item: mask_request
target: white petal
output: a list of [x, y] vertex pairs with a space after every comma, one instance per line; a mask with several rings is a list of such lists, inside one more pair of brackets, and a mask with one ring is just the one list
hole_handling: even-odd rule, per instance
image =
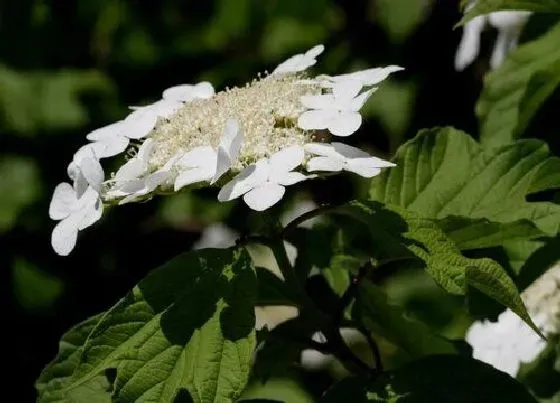
[[90, 157], [87, 157], [82, 159], [79, 165], [82, 174], [92, 188], [98, 192], [100, 191], [101, 184], [104, 179], [104, 172], [98, 160]]
[[377, 90], [377, 88], [375, 88], [364, 92], [358, 96], [354, 98], [349, 102], [347, 107], [342, 110], [352, 111], [356, 112], [360, 110], [373, 92]]
[[244, 195], [243, 199], [250, 208], [257, 211], [262, 211], [267, 209], [281, 200], [285, 192], [285, 187], [274, 183], [267, 183], [253, 189]]
[[359, 159], [348, 160], [344, 168], [347, 171], [355, 173], [363, 177], [370, 178], [377, 175], [381, 172], [381, 169], [374, 164], [366, 158], [357, 158]]
[[257, 164], [250, 165], [243, 170], [229, 182], [222, 187], [217, 197], [219, 201], [223, 202], [233, 200], [265, 182], [268, 176], [268, 169], [264, 168], [258, 161]]
[[355, 72], [341, 75], [336, 77], [331, 78], [335, 81], [350, 79], [357, 80], [361, 81], [363, 86], [370, 86], [375, 85], [384, 80], [391, 74], [398, 71], [404, 70], [401, 66], [391, 65], [384, 68], [374, 68]]
[[513, 48], [517, 42], [517, 34], [506, 30], [499, 30], [490, 60], [490, 66], [492, 69], [496, 69], [502, 64], [509, 52], [511, 48]]
[[305, 112], [298, 117], [297, 126], [302, 129], [307, 130], [314, 130], [326, 129], [333, 115], [333, 111], [321, 110], [310, 110]]
[[92, 148], [98, 158], [105, 158], [117, 155], [125, 151], [128, 146], [129, 142], [128, 138], [123, 136], [123, 137], [106, 138], [89, 144]]
[[508, 30], [512, 32], [516, 31], [519, 32], [525, 24], [530, 16], [532, 12], [524, 11], [496, 11], [488, 14], [488, 23], [499, 30]]
[[292, 170], [303, 162], [305, 154], [303, 147], [296, 145], [285, 148], [274, 154], [269, 158], [270, 168], [270, 172], [276, 174], [283, 172], [288, 172]]
[[78, 229], [82, 230], [92, 225], [100, 219], [102, 215], [103, 204], [101, 202], [99, 198], [94, 204], [89, 206], [81, 211], [80, 219], [78, 223]]
[[167, 99], [162, 99], [150, 105], [138, 109], [141, 109], [158, 117], [167, 118], [171, 116], [177, 112], [184, 104], [180, 101]]
[[212, 97], [214, 94], [214, 90], [210, 82], [202, 82], [195, 85], [187, 84], [180, 85], [172, 87], [167, 89], [163, 92], [162, 97], [165, 100], [178, 101], [185, 102], [189, 102], [195, 99], [206, 99]]
[[361, 127], [362, 118], [360, 114], [356, 112], [342, 112], [330, 120], [327, 128], [328, 128], [331, 133], [336, 136], [345, 137], [349, 136], [359, 129], [360, 125]]
[[68, 183], [59, 183], [56, 187], [53, 193], [49, 208], [49, 217], [54, 220], [60, 220], [64, 219], [69, 216], [71, 212], [73, 207], [77, 202], [77, 197], [75, 192], [72, 186]]
[[317, 45], [303, 54], [298, 54], [293, 56], [282, 63], [273, 71], [271, 75], [303, 71], [315, 64], [316, 62], [315, 58], [324, 51], [324, 45]]
[[329, 94], [323, 95], [305, 95], [301, 97], [301, 102], [304, 107], [311, 109], [335, 109], [335, 99], [333, 95]]
[[131, 139], [138, 139], [146, 137], [152, 130], [155, 126], [157, 121], [157, 114], [150, 110], [146, 108], [143, 108], [136, 110], [129, 115], [128, 115], [124, 122], [126, 126], [123, 132], [125, 136]]
[[145, 178], [145, 186], [146, 190], [145, 194], [153, 191], [159, 186], [163, 184], [171, 176], [171, 172], [167, 172], [162, 170], [157, 171], [152, 173]]
[[279, 184], [284, 186], [288, 186], [307, 180], [308, 178], [307, 176], [301, 173], [297, 172], [288, 172], [286, 173], [282, 172], [278, 174], [272, 172], [270, 176], [270, 182]]
[[174, 185], [174, 191], [178, 191], [184, 186], [199, 182], [210, 181], [213, 175], [212, 171], [209, 172], [207, 168], [193, 168], [179, 173], [175, 180]]
[[186, 153], [177, 160], [176, 164], [181, 167], [188, 168], [206, 167], [215, 169], [216, 165], [216, 161], [217, 157], [216, 152], [212, 147], [208, 146], [200, 146], [202, 147], [197, 147]]
[[119, 168], [112, 180], [116, 182], [128, 181], [133, 180], [138, 178], [146, 172], [147, 168], [147, 163], [141, 159], [135, 157], [131, 159]]
[[153, 140], [151, 139], [146, 139], [139, 148], [136, 157], [142, 160], [147, 162], [154, 148], [155, 144]]
[[349, 79], [347, 80], [343, 80], [336, 83], [332, 90], [334, 98], [345, 100], [350, 100], [358, 95], [362, 87], [362, 82], [358, 80], [353, 80]]
[[[333, 144], [325, 143], [321, 143], [315, 142], [317, 143], [309, 143], [304, 145], [304, 149], [308, 152], [315, 155], [330, 157], [340, 157]], [[340, 142], [336, 144], [341, 144]]]
[[59, 255], [63, 256], [67, 256], [76, 245], [78, 230], [76, 221], [72, 216], [61, 221], [57, 224], [53, 230], [51, 237], [51, 244], [55, 252]]
[[306, 169], [310, 172], [322, 171], [329, 172], [337, 172], [342, 171], [344, 164], [343, 160], [339, 158], [326, 157], [320, 156], [322, 157], [315, 157], [310, 159], [306, 165]]
[[477, 16], [466, 24], [463, 29], [463, 34], [455, 56], [455, 69], [458, 71], [462, 71], [475, 60], [479, 53], [480, 45], [480, 38], [486, 22], [486, 16]]
[[111, 124], [92, 131], [86, 137], [88, 140], [93, 141], [106, 140], [117, 137], [123, 136], [123, 130], [125, 129], [125, 125], [122, 120]]
[[368, 153], [358, 148], [350, 146], [346, 144], [338, 142], [333, 142], [332, 145], [336, 153], [345, 158], [363, 158], [372, 157]]
[[233, 162], [238, 156], [243, 140], [243, 133], [239, 126], [238, 120], [229, 119], [226, 123], [226, 127], [218, 148], [217, 157], [216, 171], [211, 181], [211, 184], [215, 183], [223, 174], [229, 170]]

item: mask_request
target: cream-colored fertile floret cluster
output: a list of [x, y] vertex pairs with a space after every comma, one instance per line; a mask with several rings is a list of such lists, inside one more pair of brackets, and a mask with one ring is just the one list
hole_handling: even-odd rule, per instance
[[[67, 255], [75, 246], [78, 232], [100, 219], [105, 204], [122, 204], [148, 199], [158, 193], [176, 192], [188, 186], [219, 185], [218, 201], [226, 202], [241, 197], [251, 209], [259, 211], [267, 209], [282, 199], [286, 187], [325, 173], [348, 171], [366, 177], [376, 176], [384, 168], [395, 165], [342, 143], [317, 141], [328, 133], [332, 136], [344, 138], [356, 132], [362, 124], [360, 109], [376, 89], [375, 85], [402, 68], [395, 66], [376, 68], [335, 76], [309, 76], [304, 72], [316, 63], [316, 57], [325, 50], [321, 44], [308, 51], [294, 56], [279, 65], [272, 73], [256, 79], [242, 87], [229, 89], [216, 93], [210, 83], [185, 84], [166, 89], [161, 99], [150, 105], [131, 107], [133, 111], [122, 120], [93, 131], [86, 136], [90, 142], [76, 152], [68, 168], [68, 175], [73, 183], [61, 183], [55, 189], [49, 211], [50, 218], [58, 221], [51, 238], [53, 248], [59, 255]], [[117, 171], [106, 176], [100, 163], [101, 159], [115, 156], [128, 150], [129, 157]]]
[[185, 104], [170, 120], [157, 126], [150, 137], [158, 144], [150, 159], [150, 163], [155, 167], [161, 167], [174, 155], [179, 151], [188, 151], [201, 146], [209, 145], [216, 148], [219, 144], [227, 121], [233, 118], [237, 120], [244, 138], [238, 157], [232, 168], [238, 171], [253, 162], [293, 145], [303, 145], [312, 141], [314, 132], [303, 130], [297, 126], [297, 118], [306, 110], [299, 100], [305, 95], [321, 95], [321, 87], [313, 82], [302, 82], [296, 73], [275, 75], [253, 81], [244, 87], [229, 89], [219, 92], [209, 99], [198, 99]]

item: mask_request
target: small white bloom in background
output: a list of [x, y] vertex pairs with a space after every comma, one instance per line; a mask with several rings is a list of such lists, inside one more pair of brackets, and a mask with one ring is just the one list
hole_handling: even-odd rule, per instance
[[301, 102], [306, 108], [310, 109], [299, 116], [297, 123], [300, 128], [307, 130], [313, 130], [328, 129], [333, 135], [344, 137], [351, 135], [361, 126], [362, 118], [359, 111], [372, 93], [372, 89], [359, 94], [362, 88], [362, 82], [358, 80], [345, 80], [335, 83], [332, 89], [332, 94], [318, 95], [308, 95], [302, 96]]
[[200, 239], [193, 245], [193, 249], [195, 250], [207, 248], [228, 248], [234, 246], [239, 236], [239, 234], [227, 226], [221, 223], [213, 223], [207, 227], [202, 231]]
[[292, 171], [304, 161], [304, 151], [302, 147], [298, 146], [292, 146], [277, 153], [268, 158], [264, 158], [260, 160], [253, 166], [248, 167], [222, 188], [218, 196], [218, 200], [223, 201], [230, 201], [243, 195], [244, 200], [251, 209], [258, 211], [262, 211], [277, 203], [283, 196], [285, 192], [285, 187], [306, 180], [307, 176], [298, 172]]
[[316, 155], [309, 160], [306, 165], [307, 170], [311, 172], [323, 171], [326, 172], [335, 172], [346, 171], [355, 173], [366, 178], [370, 178], [380, 173], [382, 168], [391, 167], [395, 166], [395, 164], [370, 155], [360, 149], [341, 143], [334, 142], [329, 144], [317, 143], [312, 143], [305, 145], [305, 150], [311, 154]]
[[532, 13], [524, 11], [500, 11], [488, 14], [488, 20], [491, 26], [495, 27], [498, 31], [498, 33], [490, 61], [490, 65], [492, 69], [498, 68], [503, 62], [508, 53], [517, 47], [520, 34], [524, 26]]
[[[546, 347], [547, 342], [536, 333], [518, 316], [509, 309], [498, 316], [497, 322], [491, 322], [487, 320], [474, 322], [466, 333], [465, 340], [473, 347], [473, 358], [483, 361], [502, 371], [508, 373], [512, 378], [516, 376], [522, 363], [532, 362]], [[550, 269], [522, 293], [522, 297], [532, 319], [539, 329], [546, 335], [560, 334], [560, 266], [556, 265]]]
[[303, 54], [298, 54], [291, 57], [279, 65], [277, 67], [271, 74], [271, 76], [280, 74], [301, 72], [316, 64], [316, 57], [321, 54], [324, 50], [324, 45], [317, 45]]
[[[498, 31], [490, 61], [490, 65], [492, 69], [498, 68], [502, 63], [510, 51], [517, 47], [520, 34], [531, 13], [524, 11], [499, 11], [485, 15], [477, 16], [465, 24], [462, 37], [455, 56], [455, 70], [462, 71], [475, 60], [480, 51], [480, 47], [481, 35], [487, 25], [493, 26]], [[472, 9], [474, 2], [468, 6], [466, 10]]]
[[[317, 45], [306, 52], [293, 56], [282, 63], [269, 75], [257, 78], [245, 85], [216, 92], [210, 83], [183, 84], [163, 90], [161, 99], [149, 105], [130, 107], [133, 111], [124, 119], [91, 132], [86, 137], [91, 142], [81, 148], [68, 168], [68, 173], [73, 180], [77, 199], [90, 188], [97, 192], [103, 204], [119, 204], [147, 200], [156, 194], [169, 193], [187, 187], [220, 185], [226, 183], [219, 192], [218, 201], [229, 201], [241, 196], [250, 208], [259, 211], [265, 210], [281, 200], [285, 192], [285, 187], [316, 176], [302, 173], [305, 169], [313, 169], [321, 157], [336, 159], [340, 169], [369, 175], [378, 168], [372, 166], [373, 156], [360, 162], [356, 152], [349, 156], [342, 150], [338, 154], [316, 155], [304, 151], [304, 145], [317, 142], [318, 130], [328, 129], [334, 136], [349, 136], [360, 127], [362, 120], [359, 111], [374, 90], [373, 86], [402, 68], [395, 66], [370, 69], [332, 77], [324, 76], [310, 77], [305, 71], [316, 63], [316, 59], [324, 50], [324, 45]], [[142, 142], [135, 156], [124, 163], [105, 181], [99, 159], [115, 156], [129, 149], [129, 154], [137, 145], [130, 146], [131, 139]], [[315, 172], [336, 172], [331, 161], [328, 169]], [[311, 165], [306, 163], [309, 158], [313, 161]]]
[[63, 256], [68, 255], [75, 246], [79, 229], [82, 230], [96, 222], [101, 217], [102, 209], [102, 205], [98, 194], [92, 187], [88, 187], [86, 191], [79, 197], [73, 187], [67, 183], [61, 183], [55, 189], [49, 208], [49, 215], [51, 219], [60, 221], [53, 230], [51, 238], [51, 244], [56, 253]]

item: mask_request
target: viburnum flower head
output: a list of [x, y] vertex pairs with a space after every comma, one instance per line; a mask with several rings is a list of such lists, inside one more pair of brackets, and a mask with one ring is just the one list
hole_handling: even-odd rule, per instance
[[[93, 131], [86, 136], [90, 142], [77, 151], [67, 172], [75, 184], [70, 211], [83, 210], [82, 206], [89, 198], [79, 203], [85, 188], [95, 192], [99, 204], [120, 204], [146, 200], [157, 194], [176, 192], [184, 188], [215, 185], [222, 188], [217, 199], [226, 202], [242, 196], [249, 207], [259, 211], [267, 209], [282, 199], [287, 187], [325, 172], [350, 171], [369, 178], [392, 164], [370, 156], [352, 147], [325, 143], [329, 136], [347, 137], [358, 130], [363, 120], [359, 111], [376, 89], [375, 85], [402, 68], [393, 65], [383, 68], [370, 69], [338, 76], [309, 76], [305, 71], [316, 64], [316, 59], [324, 50], [323, 45], [317, 45], [308, 51], [289, 58], [269, 74], [259, 77], [246, 85], [215, 92], [210, 83], [184, 84], [166, 89], [161, 99], [150, 105], [131, 107], [131, 113], [120, 121]], [[129, 156], [122, 166], [105, 178], [99, 160], [125, 152]], [[317, 169], [321, 156], [337, 162], [324, 169]], [[324, 155], [316, 152], [312, 144], [327, 146], [335, 151]], [[94, 222], [87, 220], [71, 227], [81, 229]], [[64, 252], [71, 250], [74, 244], [69, 242]], [[53, 196], [53, 202], [60, 197], [60, 191]]]

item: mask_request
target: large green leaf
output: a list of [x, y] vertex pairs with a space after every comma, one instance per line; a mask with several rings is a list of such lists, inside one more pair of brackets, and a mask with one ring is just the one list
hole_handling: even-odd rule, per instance
[[369, 401], [379, 402], [442, 403], [491, 403], [507, 401], [509, 403], [536, 403], [535, 398], [527, 391], [523, 385], [508, 375], [482, 362], [458, 355], [435, 355], [422, 358], [405, 366], [390, 374], [381, 377], [370, 389], [368, 395]]
[[546, 202], [528, 202], [525, 197], [530, 193], [560, 186], [560, 159], [550, 155], [547, 145], [537, 140], [520, 140], [515, 143], [498, 148], [486, 150], [464, 132], [448, 127], [422, 130], [416, 138], [408, 142], [399, 149], [395, 157], [396, 167], [386, 171], [371, 182], [370, 195], [371, 199], [397, 205], [431, 218], [444, 219], [450, 216], [457, 216], [467, 219], [473, 219], [473, 225], [479, 225], [479, 218], [500, 223], [509, 223], [521, 220], [528, 220], [546, 234], [555, 235], [560, 229], [560, 205]]
[[110, 385], [104, 374], [99, 374], [76, 388], [70, 390], [66, 390], [72, 375], [80, 360], [83, 345], [91, 331], [103, 315], [96, 315], [75, 326], [62, 336], [57, 357], [43, 370], [35, 385], [39, 395], [38, 403], [107, 403], [111, 402], [110, 391]]
[[556, 24], [549, 32], [538, 39], [522, 45], [508, 57], [500, 68], [489, 73], [484, 80], [484, 87], [476, 107], [476, 112], [480, 122], [480, 138], [482, 143], [485, 147], [505, 145], [522, 135], [529, 122], [544, 101], [550, 96], [560, 83], [560, 48], [558, 44], [560, 40], [560, 24]]
[[[501, 10], [524, 10], [539, 13], [560, 13], [560, 0], [476, 0], [475, 4], [470, 10], [466, 12], [460, 23], [463, 24], [478, 15], [482, 15]], [[462, 0], [462, 4], [465, 5], [469, 4], [470, 0]]]
[[402, 349], [412, 357], [419, 357], [425, 355], [441, 353], [446, 354], [453, 354], [457, 352], [452, 343], [435, 334], [424, 324], [407, 317], [405, 311], [400, 307], [390, 303], [384, 291], [367, 280], [361, 280], [359, 291], [359, 304], [354, 305], [354, 315], [360, 315], [360, 320], [369, 330], [382, 336]]
[[[472, 259], [463, 256], [458, 248], [437, 225], [433, 220], [424, 218], [396, 206], [382, 205], [377, 202], [353, 201], [336, 209], [337, 213], [348, 215], [366, 224], [372, 240], [372, 254], [374, 258], [393, 259], [404, 258], [418, 261], [439, 285], [451, 293], [463, 295], [467, 293], [469, 286], [476, 288], [514, 311], [538, 332], [528, 315], [515, 284], [502, 267], [490, 258]], [[381, 256], [379, 251], [383, 251]]]
[[256, 343], [254, 324], [254, 303], [257, 295], [255, 274], [249, 255], [244, 249], [208, 249], [181, 255], [150, 274], [118, 303], [108, 311], [93, 330], [84, 347], [80, 363], [75, 372], [69, 389], [78, 387], [108, 368], [116, 369], [113, 397], [113, 402], [173, 402], [176, 396], [190, 396], [193, 402], [233, 402], [240, 394], [248, 379], [250, 362]]

